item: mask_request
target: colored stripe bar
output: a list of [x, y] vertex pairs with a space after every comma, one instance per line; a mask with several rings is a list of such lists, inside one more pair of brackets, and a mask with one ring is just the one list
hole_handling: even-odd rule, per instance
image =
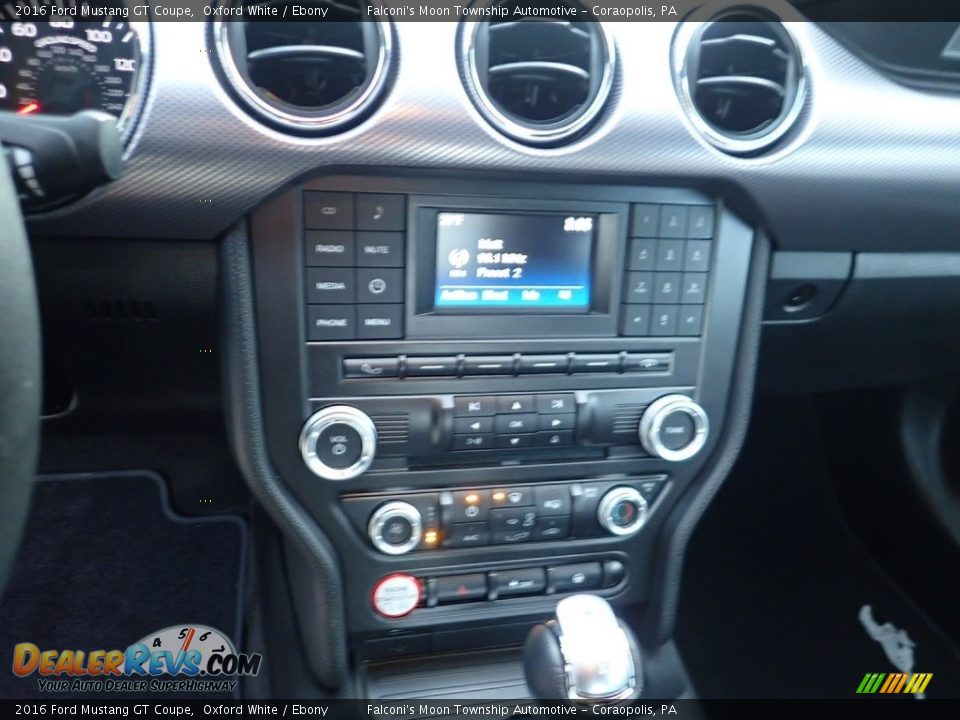
[[899, 675], [899, 681], [896, 686], [891, 692], [897, 693], [901, 692], [906, 682], [908, 675], [904, 673]]
[[868, 692], [871, 693], [876, 693], [881, 685], [886, 676], [885, 672], [877, 675], [876, 680], [872, 683]]
[[880, 693], [884, 694], [888, 693], [891, 685], [895, 680], [897, 676], [896, 674], [890, 674], [885, 681], [879, 691]]
[[863, 678], [860, 684], [857, 688], [856, 693], [861, 694], [866, 693], [866, 688], [869, 684], [873, 676], [873, 673], [866, 673]]

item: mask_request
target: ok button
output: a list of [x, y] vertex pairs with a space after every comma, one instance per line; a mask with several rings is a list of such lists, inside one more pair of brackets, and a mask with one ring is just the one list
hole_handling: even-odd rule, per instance
[[351, 426], [341, 423], [334, 423], [323, 430], [318, 436], [316, 446], [316, 454], [321, 461], [329, 467], [338, 469], [350, 467], [359, 460], [362, 452], [362, 442], [360, 434]]

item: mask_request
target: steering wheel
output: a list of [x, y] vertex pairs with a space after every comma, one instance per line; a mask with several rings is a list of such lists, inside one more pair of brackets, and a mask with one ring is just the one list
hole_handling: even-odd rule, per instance
[[0, 146], [0, 594], [5, 588], [18, 547], [28, 511], [38, 452], [42, 382], [40, 323], [32, 261], [18, 198]]

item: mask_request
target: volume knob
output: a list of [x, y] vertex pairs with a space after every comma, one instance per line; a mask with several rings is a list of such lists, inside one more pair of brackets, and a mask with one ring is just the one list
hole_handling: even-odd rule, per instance
[[709, 428], [708, 418], [704, 409], [690, 398], [682, 395], [668, 395], [658, 399], [649, 406], [642, 416], [638, 430], [640, 443], [651, 455], [670, 461], [684, 461], [693, 457], [705, 446]]
[[304, 462], [313, 473], [322, 478], [330, 480], [348, 480], [358, 476], [369, 468], [375, 456], [377, 435], [374, 423], [365, 413], [351, 406], [330, 406], [321, 409], [307, 420], [300, 434], [299, 445]]

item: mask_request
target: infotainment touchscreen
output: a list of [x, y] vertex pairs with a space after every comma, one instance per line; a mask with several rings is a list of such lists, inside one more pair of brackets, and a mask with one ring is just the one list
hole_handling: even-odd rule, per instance
[[463, 311], [465, 315], [472, 311], [586, 313], [590, 308], [592, 261], [596, 218], [591, 215], [551, 214], [506, 214], [441, 212], [437, 216], [436, 252], [435, 309], [447, 312]]

